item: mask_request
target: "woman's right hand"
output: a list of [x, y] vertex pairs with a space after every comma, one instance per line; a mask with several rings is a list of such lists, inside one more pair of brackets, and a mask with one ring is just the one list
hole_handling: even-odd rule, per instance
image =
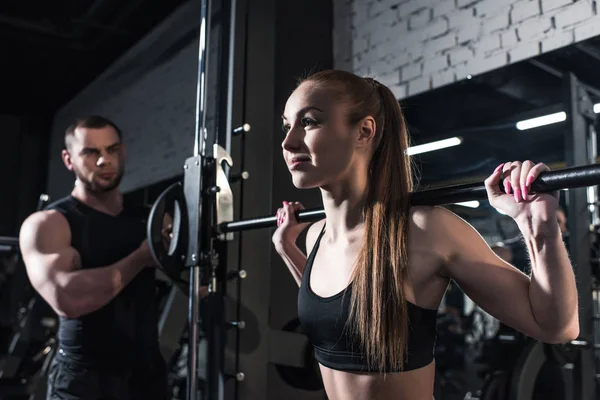
[[276, 230], [273, 235], [272, 240], [275, 246], [281, 246], [289, 244], [295, 244], [297, 238], [309, 223], [299, 223], [296, 219], [295, 214], [297, 211], [304, 210], [304, 206], [298, 202], [289, 202], [283, 201], [283, 207], [279, 208], [276, 215], [278, 228]]

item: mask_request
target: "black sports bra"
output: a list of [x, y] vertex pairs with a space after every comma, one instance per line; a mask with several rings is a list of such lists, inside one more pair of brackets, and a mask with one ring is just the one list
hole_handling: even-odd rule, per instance
[[[345, 290], [330, 297], [320, 297], [311, 290], [309, 282], [314, 259], [326, 227], [324, 227], [319, 236], [308, 258], [303, 275], [298, 298], [298, 317], [305, 333], [314, 347], [316, 360], [321, 364], [329, 368], [338, 370], [359, 372], [379, 372], [370, 369], [363, 351], [356, 352], [352, 350], [362, 350], [357, 343], [351, 336], [346, 326], [349, 314], [349, 307], [352, 284]], [[407, 301], [409, 319], [407, 356], [402, 371], [413, 370], [427, 365], [433, 361], [436, 340], [437, 336], [436, 321], [437, 310], [421, 308]], [[388, 372], [401, 372], [389, 369]]]

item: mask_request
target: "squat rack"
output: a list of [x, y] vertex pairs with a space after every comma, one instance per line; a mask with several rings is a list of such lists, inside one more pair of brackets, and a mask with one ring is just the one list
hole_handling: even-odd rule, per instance
[[[200, 323], [207, 338], [206, 380], [201, 398], [211, 400], [224, 400], [224, 383], [230, 376], [240, 381], [244, 379], [243, 372], [227, 373], [225, 363], [225, 340], [228, 328], [243, 328], [243, 321], [227, 322], [224, 302], [227, 282], [232, 279], [243, 278], [243, 274], [227, 272], [227, 242], [232, 240], [234, 232], [273, 227], [277, 224], [275, 216], [267, 216], [237, 221], [233, 221], [233, 196], [230, 185], [229, 169], [234, 163], [223, 144], [228, 147], [234, 134], [248, 130], [247, 126], [233, 130], [231, 122], [233, 93], [233, 73], [236, 0], [224, 0], [220, 2], [221, 12], [220, 46], [217, 52], [220, 90], [216, 100], [218, 116], [215, 130], [208, 130], [206, 124], [207, 86], [212, 0], [201, 0], [195, 140], [193, 155], [185, 161], [183, 182], [171, 186], [161, 194], [153, 206], [148, 223], [148, 239], [154, 256], [168, 276], [181, 284], [181, 270], [189, 270], [188, 295], [188, 378], [186, 396], [188, 400], [199, 398], [197, 373], [198, 367], [198, 341]], [[596, 185], [600, 182], [600, 165], [581, 166], [589, 163], [589, 159], [577, 156], [568, 164], [571, 168], [542, 174], [532, 185], [532, 191], [544, 192], [567, 188], [579, 188]], [[481, 182], [428, 191], [416, 192], [411, 195], [411, 204], [443, 205], [462, 201], [487, 198], [484, 186]], [[583, 376], [590, 363], [589, 350], [581, 356], [581, 364], [576, 371], [580, 371], [581, 399], [592, 399], [589, 378]], [[173, 238], [168, 249], [162, 248], [162, 218], [165, 211], [173, 214]], [[314, 221], [325, 217], [322, 208], [298, 212], [297, 217], [300, 222]], [[581, 215], [587, 207], [587, 199], [583, 204], [580, 195], [575, 195], [570, 205]], [[590, 288], [590, 281], [582, 282], [586, 273], [577, 277], [581, 292]], [[591, 344], [590, 328], [582, 325], [582, 337]], [[201, 300], [200, 289], [202, 283], [207, 283], [209, 290], [208, 295]], [[582, 304], [582, 321], [588, 317], [590, 306]], [[202, 321], [200, 317], [200, 301], [206, 305]], [[584, 258], [576, 260], [576, 265], [589, 265]], [[573, 125], [573, 133], [580, 129], [579, 121]], [[574, 241], [574, 245], [581, 246], [580, 241]], [[581, 193], [584, 189], [577, 189], [574, 193]]]

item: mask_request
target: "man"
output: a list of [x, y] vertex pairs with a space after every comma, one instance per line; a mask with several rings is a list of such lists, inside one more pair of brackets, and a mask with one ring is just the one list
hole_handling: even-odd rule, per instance
[[58, 349], [49, 371], [47, 399], [167, 399], [166, 365], [159, 352], [155, 287], [155, 263], [145, 239], [145, 226], [141, 213], [125, 205], [119, 185], [124, 173], [125, 149], [119, 128], [112, 122], [100, 116], [89, 116], [75, 121], [66, 131], [62, 158], [66, 167], [75, 174], [76, 184], [71, 194], [49, 205], [46, 210], [32, 214], [24, 223], [20, 232], [20, 245], [29, 278], [33, 286], [59, 316]]

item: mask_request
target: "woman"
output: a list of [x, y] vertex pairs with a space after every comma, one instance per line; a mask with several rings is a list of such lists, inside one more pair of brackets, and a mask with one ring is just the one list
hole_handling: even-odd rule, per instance
[[[409, 158], [405, 154], [408, 144], [407, 129], [398, 103], [389, 89], [370, 78], [362, 78], [347, 72], [332, 70], [317, 73], [302, 81], [287, 101], [283, 118], [283, 154], [295, 186], [304, 189], [319, 187], [321, 192], [326, 218], [308, 228], [306, 244], [309, 258], [294, 244], [306, 224], [297, 224], [293, 214], [303, 205], [285, 202], [278, 212], [278, 228], [273, 236], [273, 243], [300, 287], [298, 302], [299, 317], [319, 362], [328, 398], [332, 400], [385, 399], [421, 400], [433, 398], [435, 329], [436, 310], [451, 279], [455, 280], [472, 300], [496, 318], [530, 336], [545, 342], [560, 343], [575, 339], [579, 332], [577, 294], [573, 271], [556, 222], [557, 194], [528, 194], [530, 186], [540, 172], [549, 170], [544, 164], [509, 162], [500, 165], [485, 182], [490, 203], [513, 218], [521, 229], [530, 253], [532, 271], [529, 277], [495, 255], [476, 231], [467, 223], [441, 207], [410, 207], [409, 194], [413, 189]], [[498, 189], [502, 180], [505, 193]]]

